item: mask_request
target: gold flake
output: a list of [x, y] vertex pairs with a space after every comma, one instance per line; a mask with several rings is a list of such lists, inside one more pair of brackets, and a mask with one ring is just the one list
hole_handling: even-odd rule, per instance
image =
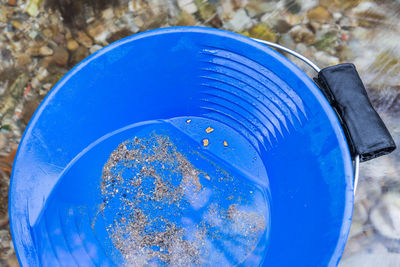
[[205, 133], [210, 133], [214, 131], [214, 129], [210, 127], [208, 127], [205, 131], [207, 132]]
[[209, 140], [207, 139], [203, 139], [202, 142], [203, 142], [203, 146], [208, 146], [209, 144]]

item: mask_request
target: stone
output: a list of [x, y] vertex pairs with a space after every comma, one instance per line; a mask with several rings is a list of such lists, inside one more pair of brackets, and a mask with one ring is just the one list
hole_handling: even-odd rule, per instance
[[14, 28], [18, 29], [22, 29], [22, 25], [24, 25], [22, 23], [16, 20], [12, 20], [14, 21], [11, 21], [11, 24]]
[[46, 83], [42, 85], [42, 88], [47, 91], [47, 92], [51, 90], [52, 86], [52, 84], [50, 83]]
[[67, 66], [69, 58], [69, 54], [67, 50], [64, 48], [60, 46], [59, 46], [54, 49], [54, 54], [52, 58], [54, 63], [55, 63], [60, 66], [64, 66], [63, 67]]
[[356, 202], [354, 206], [353, 212], [353, 216], [352, 220], [354, 222], [352, 223], [357, 222], [361, 224], [365, 224], [367, 222], [368, 218], [368, 211], [365, 206], [362, 202]]
[[377, 231], [382, 235], [389, 238], [394, 239], [400, 239], [400, 196], [398, 193], [390, 192], [383, 195], [379, 203], [373, 209], [370, 216], [370, 220]]
[[8, 48], [4, 48], [0, 50], [0, 59], [2, 62], [4, 66], [4, 63], [9, 63], [13, 61], [13, 58], [11, 50], [7, 49]]
[[261, 23], [252, 27], [249, 31], [244, 33], [244, 35], [248, 36], [248, 37], [260, 39], [273, 42], [276, 42], [277, 39], [276, 34], [272, 29], [265, 24]]
[[27, 74], [23, 73], [21, 74], [20, 74], [11, 86], [9, 90], [10, 94], [16, 99], [18, 100], [22, 95], [25, 87], [29, 80], [29, 78]]
[[0, 230], [0, 258], [5, 259], [7, 259], [13, 252], [13, 248], [10, 234], [8, 230]]
[[258, 2], [250, 1], [245, 7], [246, 11], [247, 11], [249, 16], [252, 17], [256, 17], [261, 16], [264, 14], [268, 15], [270, 16], [272, 12], [276, 11], [279, 7], [278, 7], [276, 2], [268, 1], [262, 2]]
[[7, 8], [5, 5], [0, 5], [0, 22], [5, 23], [7, 22], [7, 13], [8, 9]]
[[28, 52], [26, 53], [32, 57], [34, 57], [41, 56], [40, 51], [40, 47], [36, 46], [32, 47], [29, 47], [26, 52]]
[[32, 78], [31, 83], [30, 83], [32, 88], [35, 89], [39, 88], [41, 83], [37, 77], [33, 77], [35, 78]]
[[[136, 16], [132, 13], [126, 13], [128, 14], [123, 14], [119, 19], [115, 21], [115, 25], [120, 29], [128, 29], [130, 32], [135, 33], [139, 31], [141, 26], [138, 25], [135, 21], [139, 19], [141, 17], [137, 16]], [[145, 22], [141, 21], [141, 25], [145, 24], [143, 23]]]
[[36, 99], [36, 98], [29, 101], [24, 105], [22, 113], [22, 121], [26, 124], [28, 124], [31, 118], [36, 110], [40, 104], [41, 103], [40, 99]]
[[112, 20], [114, 17], [114, 13], [113, 8], [108, 8], [102, 11], [102, 18], [105, 20]]
[[41, 84], [51, 83], [52, 84], [56, 84], [68, 71], [68, 69], [64, 67], [61, 67], [55, 64], [53, 64], [47, 69], [49, 73], [49, 74], [42, 82]]
[[42, 97], [46, 96], [48, 94], [48, 90], [47, 90], [43, 87], [42, 86], [39, 90], [39, 95]]
[[177, 26], [188, 26], [195, 25], [197, 21], [196, 20], [194, 16], [190, 14], [183, 10], [179, 16], [178, 15], [177, 22], [174, 24]]
[[381, 241], [382, 247], [383, 245], [386, 249], [386, 251], [387, 251], [400, 254], [400, 240], [391, 239], [385, 238], [384, 237]]
[[324, 7], [322, 6], [318, 6], [312, 9], [307, 12], [307, 16], [309, 20], [327, 23], [331, 22], [333, 18], [332, 14]]
[[48, 38], [52, 38], [53, 34], [53, 31], [49, 28], [47, 28], [43, 30], [42, 33], [42, 34]]
[[365, 267], [378, 267], [376, 266], [385, 267], [394, 267], [399, 266], [400, 258], [400, 254], [392, 253], [370, 253], [362, 252], [342, 260], [338, 266], [341, 267], [356, 267], [360, 266]]
[[295, 51], [303, 55], [305, 55], [307, 53], [308, 47], [308, 46], [303, 43], [298, 43], [295, 48], [296, 49]]
[[239, 9], [233, 16], [230, 20], [225, 23], [224, 22], [224, 27], [228, 30], [239, 32], [240, 32], [249, 28], [253, 25], [253, 23], [250, 17], [249, 17], [244, 9]]
[[54, 51], [50, 48], [47, 46], [43, 46], [39, 48], [39, 52], [40, 56], [48, 56], [53, 55]]
[[322, 51], [317, 51], [314, 56], [320, 66], [325, 67], [339, 64], [339, 58], [332, 56], [327, 53]]
[[[360, 173], [365, 177], [369, 177], [371, 182], [370, 183], [374, 182], [378, 182], [382, 184], [392, 181], [398, 181], [400, 171], [400, 167], [397, 163], [396, 158], [389, 158], [381, 157], [371, 161], [369, 161], [364, 164], [362, 169], [360, 169]], [[374, 65], [370, 66], [372, 71], [375, 71], [376, 75], [380, 73], [380, 72], [389, 74], [390, 76], [389, 70], [375, 68]], [[373, 203], [379, 199], [379, 195], [375, 196], [368, 192], [365, 197], [368, 197], [374, 196], [376, 198], [371, 199]], [[395, 99], [398, 98], [397, 96], [392, 94], [387, 94], [392, 98], [390, 102], [396, 105]], [[379, 97], [383, 98], [383, 94]], [[393, 130], [397, 130], [394, 127]], [[395, 151], [394, 153], [399, 153]], [[387, 92], [389, 93], [389, 89]]]
[[103, 48], [103, 47], [99, 45], [95, 45], [91, 47], [89, 51], [90, 53], [91, 54], [92, 54], [98, 51]]
[[375, 2], [366, 2], [362, 2], [354, 8], [353, 8], [352, 12], [358, 19], [358, 24], [363, 27], [372, 27], [376, 26], [380, 24], [386, 20], [386, 15]]
[[236, 9], [242, 8], [248, 5], [250, 1], [251, 0], [232, 0], [235, 10]]
[[93, 45], [93, 41], [86, 33], [82, 31], [78, 31], [76, 40], [85, 47], [88, 48], [89, 48]]
[[56, 33], [53, 37], [53, 39], [58, 45], [62, 45], [60, 44], [64, 45], [65, 41], [65, 36], [63, 34], [59, 33], [57, 35]]
[[8, 0], [7, 3], [9, 6], [13, 6], [13, 7], [17, 6], [17, 0]]
[[17, 258], [16, 255], [10, 255], [12, 256], [8, 257], [7, 262], [8, 267], [18, 267], [20, 266]]
[[44, 57], [40, 62], [40, 66], [42, 67], [47, 68], [53, 63], [53, 58], [50, 56], [46, 56], [48, 57]]
[[150, 20], [146, 21], [145, 26], [145, 28], [150, 29], [156, 29], [164, 26], [168, 21], [168, 15], [165, 13], [163, 13], [157, 16], [153, 16]]
[[39, 81], [43, 81], [49, 74], [49, 73], [46, 68], [42, 67], [40, 68], [39, 69], [38, 73], [36, 77]]
[[133, 12], [138, 13], [145, 9], [146, 7], [146, 3], [143, 1], [130, 1], [130, 4], [128, 5], [129, 11]]
[[222, 20], [225, 21], [230, 19], [232, 14], [235, 12], [233, 4], [231, 0], [221, 0], [220, 2], [220, 6], [218, 10], [219, 15]]
[[122, 28], [122, 29], [112, 34], [107, 40], [108, 43], [112, 43], [119, 40], [132, 35], [135, 33], [130, 30], [131, 29], [126, 28]]
[[68, 40], [73, 39], [72, 33], [69, 31], [65, 34], [65, 38]]
[[193, 14], [197, 12], [198, 10], [197, 6], [196, 5], [193, 1], [194, 0], [178, 0], [178, 6], [183, 10], [189, 14]]
[[292, 25], [287, 22], [287, 21], [283, 19], [279, 19], [274, 23], [273, 27], [274, 31], [278, 32], [279, 33], [287, 33], [292, 27]]
[[76, 51], [74, 50], [78, 49], [79, 45], [78, 42], [74, 41], [76, 40], [71, 39], [69, 40], [68, 40], [66, 45], [68, 50], [72, 51]]
[[301, 5], [300, 1], [296, 0], [292, 0], [290, 1], [285, 1], [285, 5], [284, 6], [285, 10], [286, 10], [291, 13], [296, 14], [300, 12], [302, 8]]
[[359, 4], [362, 0], [319, 0], [319, 4], [329, 9], [330, 10], [345, 10], [355, 6]]
[[355, 221], [352, 221], [350, 230], [348, 239], [350, 239], [359, 235], [363, 233], [363, 224]]
[[6, 147], [7, 143], [7, 139], [5, 135], [0, 131], [0, 151], [1, 151]]
[[25, 12], [29, 14], [30, 16], [35, 17], [39, 14], [39, 5], [41, 4], [42, 0], [28, 0], [28, 2], [25, 9]]
[[329, 52], [334, 53], [334, 46], [336, 45], [339, 38], [339, 33], [335, 30], [328, 30], [323, 32], [319, 31], [317, 32], [316, 37], [317, 41], [313, 44], [318, 50], [323, 50]]
[[80, 62], [86, 58], [89, 55], [88, 50], [89, 49], [84, 48], [86, 47], [80, 46], [72, 53], [71, 60], [71, 64], [74, 65]]
[[94, 23], [89, 26], [88, 25], [87, 31], [89, 35], [90, 36], [98, 43], [103, 43], [111, 35], [110, 31], [106, 28], [104, 24], [100, 22], [96, 22], [98, 23]]
[[343, 16], [343, 14], [339, 12], [334, 12], [333, 14], [333, 18], [335, 21], [339, 21]]
[[304, 43], [308, 45], [314, 43], [315, 39], [314, 33], [304, 26], [300, 25], [297, 25], [294, 27], [289, 31], [290, 35], [295, 42], [298, 43]]
[[148, 9], [152, 11], [148, 13], [152, 13], [153, 16], [157, 16], [161, 14], [164, 10], [165, 4], [167, 1], [163, 0], [146, 0], [147, 6]]
[[[380, 183], [373, 177], [366, 176], [364, 173], [365, 173], [364, 165], [360, 171], [360, 177], [363, 179], [360, 179], [358, 184], [356, 197], [355, 198], [355, 202], [362, 202], [367, 210], [369, 214], [373, 206], [375, 206], [378, 202], [382, 194], [382, 187]], [[363, 165], [368, 164], [368, 162], [367, 162]], [[374, 161], [369, 161], [372, 162]]]
[[198, 12], [199, 16], [203, 22], [208, 21], [214, 16], [218, 13], [217, 12], [215, 6], [211, 3], [207, 1], [203, 0], [195, 0], [195, 3], [198, 9]]
[[305, 12], [319, 5], [319, 1], [317, 0], [297, 0], [297, 1], [301, 6], [301, 12]]
[[39, 34], [39, 32], [35, 31], [36, 30], [32, 30], [30, 31], [29, 31], [28, 35], [33, 41]]
[[12, 117], [16, 107], [18, 103], [23, 95], [25, 87], [29, 80], [28, 74], [22, 73], [14, 80], [12, 84], [9, 88], [8, 93], [1, 101], [0, 110], [0, 125], [8, 124], [13, 125], [13, 121]]
[[281, 35], [279, 40], [280, 44], [281, 44], [289, 48], [294, 48], [295, 46], [295, 44], [289, 33], [285, 33]]

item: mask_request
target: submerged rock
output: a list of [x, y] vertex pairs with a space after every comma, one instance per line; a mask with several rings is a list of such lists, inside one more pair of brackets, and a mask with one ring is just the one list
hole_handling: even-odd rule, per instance
[[217, 14], [216, 7], [211, 3], [207, 1], [203, 0], [195, 0], [194, 4], [195, 3], [198, 9], [198, 14], [201, 20], [204, 21], [208, 21], [214, 16]]
[[39, 50], [39, 55], [42, 56], [48, 56], [53, 55], [54, 52], [50, 47], [46, 46], [42, 46], [44, 47], [40, 47]]
[[194, 16], [190, 14], [183, 10], [177, 19], [176, 23], [174, 24], [177, 26], [187, 26], [194, 25], [196, 24], [196, 20]]
[[198, 10], [197, 6], [196, 5], [193, 0], [178, 0], [178, 6], [182, 9], [189, 14], [193, 14], [197, 12]]
[[358, 23], [360, 26], [367, 27], [371, 27], [376, 26], [380, 24], [384, 21], [386, 20], [386, 15], [382, 10], [376, 3], [372, 2], [362, 2], [352, 10], [353, 14], [358, 18]]
[[400, 239], [400, 195], [396, 193], [388, 193], [383, 196], [378, 204], [372, 211], [370, 217], [372, 223], [377, 231], [384, 236], [389, 238], [396, 239]]
[[325, 67], [339, 64], [340, 61], [338, 57], [332, 56], [327, 53], [322, 51], [317, 51], [314, 56], [317, 61], [321, 67]]
[[322, 6], [318, 6], [312, 9], [307, 12], [307, 17], [311, 20], [318, 21], [322, 22], [327, 23], [331, 22], [333, 18], [332, 14], [324, 7]]
[[78, 31], [76, 40], [81, 44], [87, 48], [89, 48], [93, 45], [93, 41], [92, 40], [86, 33], [82, 31]]
[[363, 252], [343, 260], [339, 265], [339, 267], [354, 267], [358, 266], [367, 267], [375, 267], [379, 266], [384, 267], [392, 267], [399, 266], [398, 264], [400, 261], [400, 254], [390, 253], [371, 253], [371, 254], [364, 252]]
[[294, 27], [289, 31], [290, 35], [295, 42], [298, 43], [304, 43], [308, 45], [309, 45], [315, 42], [315, 37], [314, 33], [304, 26], [302, 25], [298, 25]]
[[67, 49], [71, 51], [75, 51], [79, 46], [79, 45], [76, 41], [71, 39], [72, 40], [68, 40], [67, 43]]
[[53, 62], [60, 66], [64, 66], [63, 67], [67, 66], [69, 58], [69, 54], [67, 50], [65, 48], [61, 47], [56, 47], [58, 48], [55, 48], [53, 57], [52, 58]]
[[268, 41], [275, 42], [277, 39], [276, 33], [270, 28], [266, 25], [262, 23], [260, 24], [258, 24], [253, 27], [248, 31], [243, 32], [241, 33], [249, 37], [260, 39]]
[[251, 27], [253, 24], [253, 22], [244, 9], [239, 9], [233, 16], [233, 17], [222, 26], [228, 30], [234, 31], [236, 32], [240, 32]]
[[39, 6], [42, 2], [42, 0], [29, 0], [26, 6], [25, 10], [30, 16], [35, 17], [39, 14]]
[[98, 22], [91, 24], [87, 29], [88, 34], [98, 43], [103, 43], [111, 34], [111, 32], [109, 30], [102, 22], [98, 21]]
[[103, 47], [99, 45], [95, 45], [91, 47], [89, 51], [91, 54], [92, 54], [98, 51], [103, 48]]

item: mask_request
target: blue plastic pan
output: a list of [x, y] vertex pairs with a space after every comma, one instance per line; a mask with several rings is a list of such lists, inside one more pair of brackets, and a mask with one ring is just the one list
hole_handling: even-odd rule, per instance
[[134, 35], [110, 45], [89, 57], [67, 74], [52, 90], [39, 107], [28, 126], [20, 144], [12, 175], [9, 203], [12, 235], [19, 261], [24, 266], [233, 266], [335, 266], [341, 257], [350, 228], [353, 203], [353, 165], [348, 144], [337, 115], [314, 82], [294, 64], [277, 52], [258, 42], [234, 33], [214, 29], [193, 27], [179, 27], [156, 30]]

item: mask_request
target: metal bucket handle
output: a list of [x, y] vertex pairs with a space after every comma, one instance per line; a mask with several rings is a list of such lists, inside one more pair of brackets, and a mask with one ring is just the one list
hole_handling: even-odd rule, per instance
[[[293, 56], [301, 60], [318, 73], [318, 77], [314, 79], [315, 83], [321, 90], [329, 102], [336, 113], [343, 127], [352, 157], [353, 164], [354, 188], [355, 195], [359, 178], [359, 167], [360, 161], [366, 161], [392, 152], [396, 147], [392, 137], [381, 119], [372, 106], [367, 95], [365, 88], [353, 64], [347, 63], [329, 67], [321, 70], [317, 65], [307, 58], [300, 54], [288, 48], [272, 42], [253, 38], [255, 41], [288, 53]], [[356, 101], [356, 105], [351, 103]]]

